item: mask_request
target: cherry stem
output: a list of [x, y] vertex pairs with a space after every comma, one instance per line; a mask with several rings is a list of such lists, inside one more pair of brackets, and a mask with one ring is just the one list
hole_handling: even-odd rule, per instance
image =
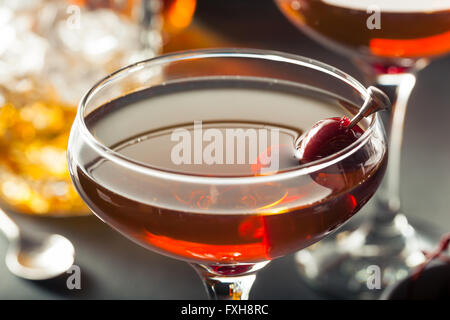
[[368, 116], [376, 112], [387, 109], [392, 105], [387, 95], [382, 91], [375, 87], [371, 86], [367, 89], [369, 94], [364, 103], [357, 114], [352, 118], [348, 126], [347, 125], [347, 130], [349, 130], [355, 125], [363, 118]]

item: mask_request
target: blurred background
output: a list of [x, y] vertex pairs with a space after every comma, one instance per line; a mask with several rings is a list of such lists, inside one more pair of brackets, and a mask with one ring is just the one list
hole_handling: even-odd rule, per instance
[[[0, 119], [0, 198], [3, 206], [26, 232], [45, 231], [64, 235], [72, 241], [77, 251], [76, 262], [82, 273], [82, 289], [69, 291], [66, 287], [66, 276], [49, 281], [32, 282], [19, 279], [10, 274], [4, 263], [0, 261], [0, 299], [51, 299], [55, 298], [124, 299], [205, 299], [206, 295], [196, 273], [186, 263], [167, 258], [139, 247], [112, 230], [87, 211], [71, 185], [66, 166], [65, 151], [69, 131], [79, 99], [94, 83], [110, 72], [128, 64], [163, 53], [189, 49], [221, 47], [245, 47], [277, 50], [298, 54], [328, 63], [361, 80], [361, 75], [350, 60], [327, 49], [305, 36], [284, 17], [272, 0], [177, 0], [149, 1], [144, 11], [140, 1], [86, 0], [24, 0], [16, 1], [2, 0], [0, 4]], [[450, 229], [450, 169], [449, 123], [450, 119], [450, 57], [434, 60], [429, 67], [420, 72], [419, 79], [410, 101], [406, 123], [401, 178], [403, 208], [409, 218], [419, 221], [439, 235]], [[308, 287], [297, 273], [293, 257], [287, 256], [272, 263], [259, 274], [250, 298], [259, 299], [315, 299], [328, 298]], [[0, 256], [6, 254], [7, 241], [0, 241]], [[368, 208], [364, 208], [354, 219], [363, 219]]]

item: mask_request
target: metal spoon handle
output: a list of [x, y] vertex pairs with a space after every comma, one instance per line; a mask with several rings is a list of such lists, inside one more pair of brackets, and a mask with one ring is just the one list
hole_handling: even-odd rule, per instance
[[0, 231], [11, 241], [18, 239], [20, 235], [20, 232], [19, 228], [15, 222], [0, 208]]
[[387, 95], [382, 91], [376, 87], [370, 86], [368, 89], [369, 95], [362, 106], [359, 111], [352, 119], [347, 127], [349, 130], [361, 120], [361, 119], [381, 110], [387, 109], [392, 105]]

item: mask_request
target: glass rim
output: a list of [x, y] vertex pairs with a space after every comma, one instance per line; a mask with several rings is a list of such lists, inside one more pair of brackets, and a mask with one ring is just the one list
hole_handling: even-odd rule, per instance
[[366, 100], [370, 96], [367, 88], [351, 76], [337, 68], [313, 59], [298, 55], [278, 51], [270, 50], [243, 48], [221, 48], [219, 49], [200, 49], [175, 52], [136, 62], [115, 71], [106, 76], [91, 87], [83, 96], [78, 106], [75, 122], [78, 126], [87, 143], [101, 156], [120, 165], [139, 172], [166, 179], [198, 183], [221, 184], [227, 184], [234, 181], [241, 184], [259, 182], [272, 182], [284, 178], [290, 178], [312, 173], [339, 162], [355, 152], [372, 136], [375, 126], [382, 123], [377, 113], [370, 116], [369, 126], [359, 138], [347, 147], [327, 157], [294, 167], [276, 171], [272, 174], [262, 175], [220, 176], [209, 176], [193, 173], [185, 173], [173, 170], [161, 168], [140, 162], [111, 149], [96, 138], [86, 126], [84, 114], [90, 99], [99, 91], [115, 80], [149, 66], [164, 65], [173, 62], [194, 59], [221, 58], [235, 58], [258, 59], [276, 62], [283, 62], [305, 67], [329, 74], [351, 86]]

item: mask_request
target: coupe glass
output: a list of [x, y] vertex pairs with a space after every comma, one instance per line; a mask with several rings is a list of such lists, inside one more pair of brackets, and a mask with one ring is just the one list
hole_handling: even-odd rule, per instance
[[432, 243], [439, 240], [428, 228], [423, 228], [423, 223], [413, 228], [402, 212], [400, 198], [400, 162], [403, 132], [407, 103], [416, 82], [417, 72], [424, 67], [434, 58], [450, 52], [450, 0], [427, 1], [341, 0], [275, 0], [276, 4], [289, 20], [312, 38], [336, 51], [351, 57], [364, 76], [367, 83], [377, 86], [388, 94], [393, 104], [390, 120], [389, 137], [390, 158], [386, 176], [377, 194], [371, 218], [355, 230], [346, 231], [328, 242], [299, 253], [297, 259], [300, 271], [311, 285], [339, 297], [376, 297], [381, 290], [368, 290], [366, 285], [367, 279], [371, 275], [367, 268], [374, 265], [380, 268], [383, 288], [406, 276], [411, 269], [424, 261], [423, 250], [429, 249]]
[[[354, 106], [351, 113], [356, 113], [370, 95], [368, 90], [348, 75], [328, 65], [303, 57], [271, 51], [236, 49], [218, 49], [169, 54], [131, 65], [112, 74], [95, 85], [82, 99], [70, 136], [68, 148], [68, 161], [71, 178], [81, 197], [98, 217], [127, 237], [146, 248], [190, 263], [201, 276], [211, 299], [247, 299], [257, 271], [274, 259], [304, 248], [326, 236], [344, 223], [364, 205], [374, 193], [382, 180], [387, 160], [387, 148], [382, 121], [374, 114], [364, 119], [360, 124], [366, 130], [354, 143], [337, 153], [310, 163], [287, 168], [262, 175], [246, 174], [222, 175], [207, 168], [195, 173], [189, 171], [161, 168], [161, 163], [143, 162], [122, 154], [114, 145], [132, 136], [137, 137], [142, 132], [158, 132], [159, 128], [176, 128], [181, 124], [202, 121], [212, 123], [225, 119], [232, 121], [249, 120], [283, 126], [278, 119], [301, 119], [310, 113], [296, 114], [296, 102], [290, 113], [277, 115], [284, 106], [268, 104], [262, 98], [266, 91], [275, 90], [280, 101], [293, 94], [324, 93], [345, 105]], [[211, 94], [207, 100], [208, 112], [199, 112], [196, 104], [177, 97], [180, 85], [191, 93], [210, 82], [216, 90], [222, 87], [238, 89], [246, 78], [258, 84], [258, 92], [245, 102], [230, 94]], [[104, 104], [117, 106], [128, 98], [142, 96], [154, 89], [160, 90], [146, 96], [145, 104], [120, 104], [120, 114], [112, 129], [99, 126], [93, 131], [92, 122], [100, 121], [110, 113]], [[158, 153], [158, 160], [171, 161], [162, 148], [157, 150], [148, 149], [149, 153]], [[161, 106], [158, 102], [162, 92], [173, 96], [174, 100]], [[303, 104], [299, 101], [298, 110], [314, 111], [314, 104]], [[353, 187], [341, 189], [350, 182]], [[148, 116], [154, 110], [154, 116]]]

